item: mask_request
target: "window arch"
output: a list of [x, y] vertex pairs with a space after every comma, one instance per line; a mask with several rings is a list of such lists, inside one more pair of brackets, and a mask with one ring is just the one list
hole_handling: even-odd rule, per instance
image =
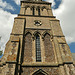
[[41, 53], [40, 42], [40, 38], [38, 34], [36, 34], [35, 39], [36, 51], [36, 62], [41, 62]]
[[46, 7], [43, 7], [42, 10], [42, 16], [48, 16], [48, 11]]
[[35, 6], [32, 6], [32, 14], [34, 17], [35, 13]]
[[28, 32], [25, 34], [24, 41], [24, 57], [23, 61], [26, 62], [32, 62], [32, 36], [30, 32]]
[[43, 9], [48, 9], [44, 6], [41, 8], [43, 12]]
[[31, 15], [31, 9], [28, 5], [26, 8], [25, 6], [25, 15]]
[[47, 33], [44, 35], [44, 41], [45, 53], [45, 58], [46, 56], [45, 60], [46, 62], [50, 62], [55, 61], [54, 50], [53, 51], [53, 46], [50, 35]]
[[40, 7], [38, 6], [37, 8], [38, 12], [38, 16], [40, 16]]

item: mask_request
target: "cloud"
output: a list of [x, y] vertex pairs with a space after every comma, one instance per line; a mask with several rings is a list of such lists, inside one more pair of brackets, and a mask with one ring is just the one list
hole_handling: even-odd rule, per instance
[[[53, 7], [55, 4], [54, 0], [45, 0], [45, 1], [53, 3], [52, 4]], [[18, 5], [20, 5], [20, 1], [23, 1], [21, 0], [14, 0], [14, 2]]]
[[0, 35], [2, 38], [0, 42], [0, 47], [1, 45], [3, 50], [5, 47], [2, 46], [5, 46], [5, 45], [9, 39], [12, 28], [14, 19], [14, 17], [18, 16], [15, 14], [11, 14], [10, 12], [4, 11], [1, 7], [0, 10]]
[[45, 1], [53, 3], [52, 4], [53, 7], [55, 5], [55, 1], [53, 0], [45, 0]]
[[[68, 43], [68, 44], [74, 42], [75, 42], [75, 24], [74, 26], [75, 20], [74, 22], [75, 16], [75, 9], [74, 11], [75, 4], [75, 0], [70, 1], [72, 0], [63, 0], [58, 9], [56, 9], [54, 10], [53, 8], [53, 12], [54, 14], [57, 18], [58, 19], [60, 20], [61, 26], [63, 32], [66, 37], [66, 39]], [[3, 49], [6, 47], [3, 47], [7, 42], [9, 39], [13, 24], [14, 20], [14, 17], [18, 16], [16, 14], [12, 14], [9, 12], [5, 11], [2, 9], [3, 8], [9, 9], [6, 7], [5, 6], [7, 6], [6, 2], [4, 6], [4, 4], [2, 1], [3, 4], [0, 4], [0, 6], [2, 6], [2, 8], [1, 7], [0, 9], [0, 36], [2, 36], [1, 42], [0, 46], [1, 45]], [[55, 4], [54, 0], [48, 0], [46, 1], [53, 2], [53, 7]], [[19, 2], [21, 1], [17, 0], [14, 1], [19, 5], [20, 3]], [[18, 1], [18, 3], [16, 2]]]
[[8, 3], [6, 1], [0, 0], [0, 7], [4, 9], [14, 10], [14, 8]]
[[67, 39], [68, 44], [74, 42], [75, 42], [75, 9], [74, 11], [75, 7], [75, 0], [63, 0], [58, 9], [54, 10], [53, 11], [55, 16], [56, 14], [57, 19], [59, 19], [61, 24], [61, 27], [65, 36], [66, 36], [66, 41]]
[[18, 5], [20, 5], [20, 1], [22, 0], [14, 0], [14, 2]]

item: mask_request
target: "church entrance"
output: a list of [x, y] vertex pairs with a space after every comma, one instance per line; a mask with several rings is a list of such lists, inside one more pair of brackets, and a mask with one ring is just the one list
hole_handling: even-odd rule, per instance
[[49, 75], [41, 69], [40, 69], [33, 74], [31, 75]]

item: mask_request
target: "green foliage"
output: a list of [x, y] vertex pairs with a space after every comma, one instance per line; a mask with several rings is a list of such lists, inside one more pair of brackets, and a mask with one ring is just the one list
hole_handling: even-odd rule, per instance
[[3, 51], [0, 51], [0, 57], [2, 55]]

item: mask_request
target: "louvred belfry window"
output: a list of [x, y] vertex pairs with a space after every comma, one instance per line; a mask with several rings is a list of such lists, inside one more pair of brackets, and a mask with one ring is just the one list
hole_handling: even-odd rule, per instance
[[36, 44], [36, 62], [41, 62], [41, 54], [40, 43], [40, 39], [39, 35], [36, 35], [36, 42], [35, 40]]
[[32, 11], [33, 9], [33, 15], [35, 15], [35, 8], [33, 7]]

